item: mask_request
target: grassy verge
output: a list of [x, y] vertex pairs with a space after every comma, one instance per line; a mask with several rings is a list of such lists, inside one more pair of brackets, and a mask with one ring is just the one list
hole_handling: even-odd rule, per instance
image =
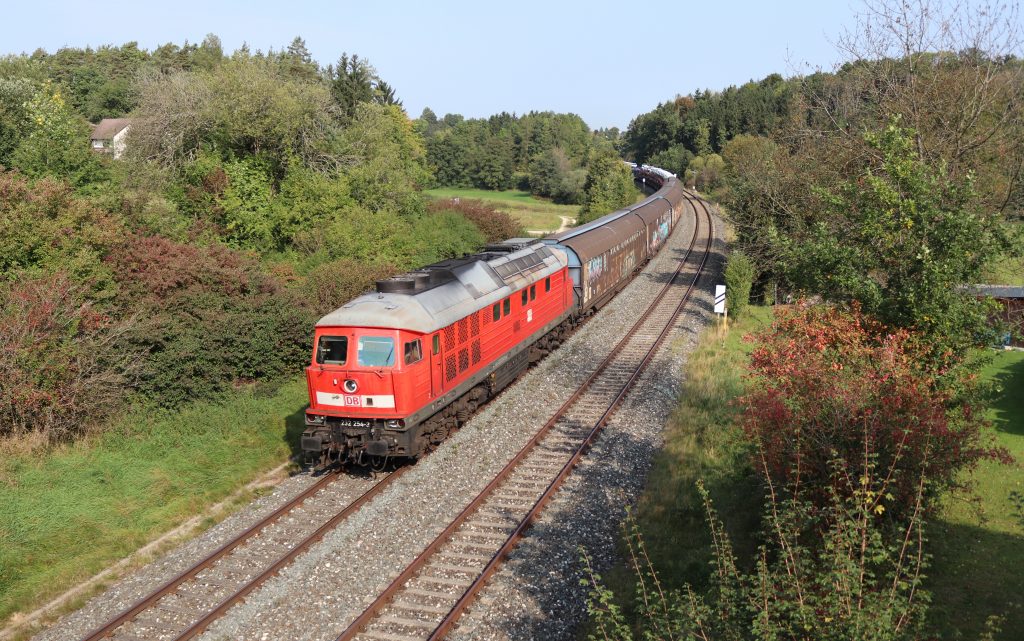
[[933, 594], [932, 616], [944, 638], [976, 639], [984, 628], [986, 619], [992, 615], [1004, 615], [1003, 632], [997, 639], [1024, 639], [1024, 519], [1024, 352], [998, 352], [983, 372], [983, 377], [996, 383], [1001, 391], [990, 414], [997, 443], [1007, 448], [1018, 461], [1011, 467], [989, 462], [982, 463], [973, 475], [978, 501], [972, 504], [949, 499], [931, 527], [930, 550], [934, 557], [928, 586]]
[[[734, 538], [734, 544], [742, 554], [748, 547], [761, 510], [761, 493], [748, 464], [748, 451], [735, 421], [736, 410], [730, 403], [742, 390], [742, 374], [752, 346], [743, 340], [743, 336], [764, 326], [771, 321], [771, 307], [753, 307], [725, 333], [714, 326], [706, 330], [697, 349], [688, 357], [679, 405], [664, 429], [665, 444], [653, 462], [646, 489], [634, 511], [653, 562], [664, 584], [671, 589], [687, 584], [704, 586], [710, 569], [711, 551], [704, 511], [695, 483], [703, 480]], [[610, 586], [620, 595], [633, 595], [631, 574], [623, 567], [608, 576]]]
[[445, 187], [425, 191], [427, 195], [436, 198], [460, 198], [481, 200], [515, 217], [527, 230], [546, 231], [555, 231], [562, 225], [561, 216], [576, 219], [580, 206], [572, 205], [559, 205], [536, 197], [527, 192], [515, 190], [497, 191]]
[[270, 395], [244, 390], [221, 404], [204, 403], [173, 413], [132, 412], [103, 436], [43, 454], [0, 456], [0, 622], [7, 622], [18, 611], [29, 611], [129, 554], [167, 530], [227, 496], [257, 476], [289, 459], [302, 427], [302, 410], [307, 399], [304, 381], [298, 380], [285, 384]]
[[[743, 335], [770, 323], [770, 308], [756, 307], [725, 335], [715, 328], [708, 329], [689, 360], [679, 406], [664, 429], [665, 445], [653, 463], [646, 489], [634, 511], [653, 562], [665, 587], [677, 588], [688, 582], [700, 590], [706, 586], [712, 556], [703, 508], [693, 485], [703, 478], [731, 536], [740, 559], [751, 559], [762, 506], [761, 488], [748, 464], [748, 451], [735, 424], [736, 413], [729, 401], [742, 393], [742, 375], [751, 346], [742, 341]], [[1021, 576], [1024, 560], [1024, 352], [998, 352], [982, 375], [998, 385], [1000, 392], [990, 414], [997, 443], [1008, 449], [1019, 461], [1012, 467], [985, 462], [973, 474], [978, 500], [970, 504], [950, 497], [930, 525], [928, 549], [933, 558], [926, 587], [932, 592], [931, 621], [942, 639], [980, 639], [990, 615], [1005, 616], [998, 639], [1024, 639], [1024, 592]], [[635, 593], [632, 573], [622, 566], [605, 577], [615, 593], [628, 599]]]

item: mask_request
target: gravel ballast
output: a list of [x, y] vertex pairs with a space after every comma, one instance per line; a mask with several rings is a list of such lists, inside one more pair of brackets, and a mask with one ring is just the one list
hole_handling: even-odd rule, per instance
[[[262, 639], [329, 640], [335, 638], [495, 475], [599, 363], [657, 293], [688, 245], [693, 226], [692, 216], [687, 216], [664, 250], [633, 283], [560, 348], [474, 416], [468, 424], [376, 498], [212, 626], [202, 639]], [[711, 313], [711, 288], [717, 278], [706, 276], [678, 321], [673, 334], [601, 438], [512, 557], [452, 636], [461, 639], [571, 639], [585, 612], [578, 546], [585, 546], [601, 569], [611, 564], [624, 508], [641, 492], [645, 474], [679, 390], [684, 359]], [[37, 637], [39, 641], [78, 639], [303, 489], [313, 479], [301, 474], [282, 483], [273, 493], [120, 582]], [[717, 240], [708, 268], [712, 275], [720, 271], [724, 246]]]

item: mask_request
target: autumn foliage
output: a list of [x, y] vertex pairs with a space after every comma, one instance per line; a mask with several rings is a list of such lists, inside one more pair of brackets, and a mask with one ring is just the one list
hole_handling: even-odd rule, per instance
[[139, 370], [141, 353], [126, 348], [125, 337], [135, 324], [132, 317], [119, 321], [99, 312], [86, 300], [82, 286], [75, 284], [66, 273], [28, 276], [15, 283], [0, 283], [0, 437], [33, 435], [45, 441], [64, 440], [91, 430], [119, 406]]
[[446, 211], [453, 211], [460, 214], [476, 226], [486, 238], [487, 242], [496, 242], [523, 235], [523, 228], [514, 217], [507, 213], [498, 210], [479, 200], [465, 199], [450, 199], [430, 202], [429, 211], [436, 213]]
[[846, 496], [874, 471], [884, 474], [887, 499], [879, 511], [898, 511], [912, 504], [922, 478], [927, 480], [929, 496], [957, 484], [960, 471], [972, 467], [980, 458], [1001, 456], [1001, 452], [985, 444], [981, 431], [984, 421], [977, 407], [952, 394], [951, 387], [921, 365], [925, 349], [914, 332], [887, 328], [859, 311], [818, 305], [781, 313], [774, 325], [757, 336], [750, 367], [750, 391], [739, 400], [743, 410], [743, 427], [756, 446], [759, 467], [776, 487], [785, 487], [822, 505], [832, 491]]

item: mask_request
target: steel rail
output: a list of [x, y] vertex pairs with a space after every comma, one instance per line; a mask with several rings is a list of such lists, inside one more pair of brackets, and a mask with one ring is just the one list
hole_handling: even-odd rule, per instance
[[647, 368], [666, 338], [674, 328], [677, 320], [691, 296], [701, 276], [712, 246], [714, 229], [710, 214], [704, 204], [700, 202], [708, 224], [708, 235], [707, 246], [692, 281], [666, 324], [638, 367], [616, 396], [611, 405], [593, 427], [584, 441], [551, 482], [530, 511], [511, 534], [429, 637], [427, 641], [436, 641], [445, 637], [518, 543], [582, 458], [589, 450], [594, 441], [605, 425]]
[[[96, 641], [112, 636], [115, 631], [132, 621], [140, 614], [155, 606], [163, 598], [176, 592], [178, 588], [188, 581], [194, 579], [202, 571], [210, 568], [246, 542], [280, 520], [284, 516], [305, 503], [307, 499], [338, 480], [339, 475], [335, 473], [328, 473], [298, 495], [290, 500], [225, 544], [152, 592], [82, 639], [82, 641]], [[386, 487], [401, 470], [392, 473], [377, 483], [331, 520], [346, 517], [363, 505]], [[244, 587], [249, 588], [246, 594], [254, 587], [251, 582]], [[301, 547], [301, 543], [292, 551]]]
[[[641, 327], [649, 315], [673, 287], [677, 278], [688, 261], [699, 234], [699, 221], [695, 215], [695, 229], [690, 244], [672, 276], [640, 317], [595, 370], [560, 407], [545, 424], [472, 501], [389, 585], [362, 614], [358, 617], [337, 637], [337, 641], [349, 641], [359, 635], [362, 631], [393, 599], [410, 579], [414, 578], [425, 565], [428, 559], [434, 555], [479, 508], [537, 446], [559, 421], [619, 355], [629, 340]], [[598, 423], [603, 423], [628, 389], [623, 388]], [[694, 285], [691, 284], [687, 294], [677, 307], [676, 311], [668, 321], [666, 327], [671, 328], [677, 315]], [[706, 254], [710, 251], [711, 235], [709, 230], [708, 249], [694, 278], [695, 283], [706, 260]], [[491, 560], [487, 568], [504, 554], [499, 550]], [[687, 198], [692, 202], [697, 201], [687, 193]], [[705, 215], [710, 222], [710, 217], [705, 207]], [[629, 381], [635, 379], [635, 374]]]
[[397, 469], [372, 487], [292, 549], [285, 555], [233, 594], [225, 599], [206, 615], [172, 641], [185, 641], [201, 634], [213, 621], [222, 616], [230, 608], [289, 564], [300, 554], [306, 551], [325, 536], [330, 531], [356, 511], [383, 491], [392, 482], [396, 480], [411, 467], [405, 466]]
[[255, 524], [246, 529], [237, 537], [229, 541], [204, 558], [197, 562], [185, 571], [166, 582], [154, 591], [119, 614], [114, 618], [82, 639], [82, 641], [97, 641], [107, 637], [115, 630], [130, 621], [164, 597], [174, 592], [176, 588], [210, 567], [252, 537], [278, 521], [281, 517], [300, 505], [308, 498], [336, 480], [336, 475], [325, 474], [322, 478], [301, 493]]

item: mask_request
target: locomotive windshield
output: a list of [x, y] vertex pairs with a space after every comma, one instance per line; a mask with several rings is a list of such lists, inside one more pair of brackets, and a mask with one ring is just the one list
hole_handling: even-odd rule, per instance
[[319, 340], [316, 355], [316, 363], [321, 364], [344, 365], [347, 359], [347, 337], [323, 336]]
[[394, 365], [394, 347], [395, 343], [393, 338], [384, 336], [361, 336], [358, 341], [358, 365], [368, 367], [390, 367]]

